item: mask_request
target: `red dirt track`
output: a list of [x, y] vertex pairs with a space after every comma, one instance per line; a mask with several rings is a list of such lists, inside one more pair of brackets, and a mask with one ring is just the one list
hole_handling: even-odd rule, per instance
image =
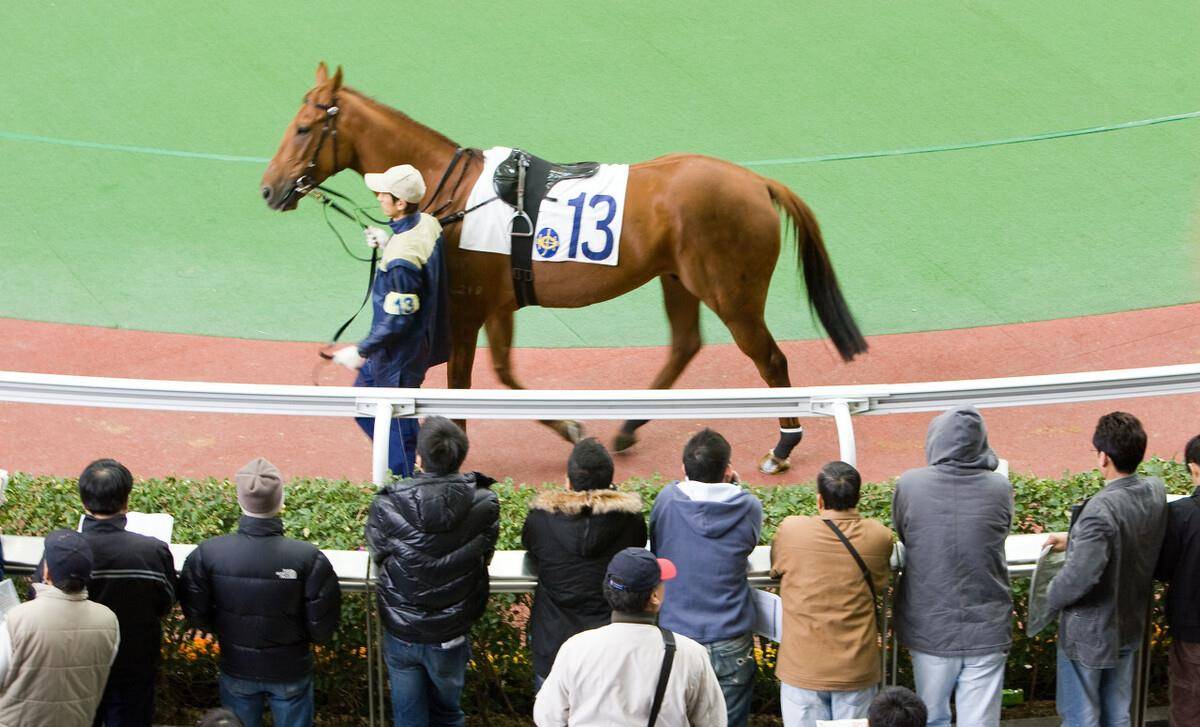
[[[353, 423], [330, 418], [199, 414], [0, 403], [0, 468], [37, 474], [76, 475], [89, 460], [107, 455], [124, 461], [138, 477], [230, 475], [252, 456], [267, 456], [288, 475], [370, 480], [370, 445]], [[1165, 308], [1025, 324], [871, 337], [871, 353], [850, 364], [841, 364], [826, 341], [784, 342], [794, 383], [799, 386], [969, 379], [1190, 363], [1200, 359], [1200, 303]], [[0, 370], [117, 377], [310, 385], [317, 345], [140, 332], [0, 319], [0, 335], [8, 343], [0, 354]], [[1177, 457], [1187, 438], [1200, 431], [1199, 395], [1189, 395], [984, 411], [993, 448], [1017, 471], [1051, 475], [1091, 468], [1090, 432], [1097, 416], [1118, 408], [1136, 413], [1148, 427], [1151, 454]], [[777, 425], [774, 420], [656, 421], [641, 429], [642, 443], [617, 459], [617, 477], [678, 474], [681, 445], [701, 424], [709, 424], [729, 437], [742, 479], [753, 483], [811, 481], [820, 465], [839, 456], [833, 420], [805, 419], [806, 437], [792, 459], [793, 471], [773, 479], [756, 473], [755, 460], [773, 444]], [[586, 388], [602, 381], [623, 389], [644, 386], [665, 359], [666, 348], [521, 349], [514, 352], [517, 373], [528, 386], [539, 388]], [[530, 484], [562, 479], [569, 446], [535, 422], [476, 421], [469, 425], [472, 448], [466, 467]], [[923, 439], [930, 414], [855, 417], [859, 466], [867, 480], [884, 479], [923, 463]], [[680, 381], [683, 388], [762, 386], [751, 363], [731, 344], [704, 348]], [[485, 349], [476, 359], [476, 386], [499, 389]], [[593, 422], [587, 430], [609, 443], [619, 423]], [[326, 368], [321, 375], [323, 384], [351, 384], [351, 373]], [[431, 370], [426, 386], [445, 387], [445, 367]]]

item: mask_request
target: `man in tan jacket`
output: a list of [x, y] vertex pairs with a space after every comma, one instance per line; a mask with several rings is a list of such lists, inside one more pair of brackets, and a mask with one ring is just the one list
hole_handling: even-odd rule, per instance
[[66, 529], [49, 532], [44, 541], [43, 583], [33, 583], [36, 598], [10, 610], [0, 628], [0, 727], [23, 725], [54, 725], [58, 727], [91, 726], [119, 645], [118, 619], [108, 607], [88, 600], [86, 584], [92, 572], [93, 556], [90, 546], [81, 534]]
[[[836, 460], [826, 465], [817, 476], [819, 516], [790, 516], [780, 524], [772, 545], [772, 575], [782, 579], [783, 640], [778, 651], [777, 675], [781, 682], [781, 707], [785, 727], [811, 726], [817, 721], [865, 718], [881, 677], [875, 596], [888, 586], [893, 533], [880, 522], [862, 518], [857, 511], [861, 482], [860, 474], [850, 465]], [[870, 586], [865, 571], [870, 571]]]

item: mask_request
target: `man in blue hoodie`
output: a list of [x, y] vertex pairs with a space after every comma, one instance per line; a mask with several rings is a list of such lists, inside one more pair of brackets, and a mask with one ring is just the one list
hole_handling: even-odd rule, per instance
[[658, 495], [650, 516], [650, 539], [652, 552], [677, 564], [677, 578], [666, 582], [666, 597], [659, 616], [660, 626], [700, 642], [706, 649], [725, 698], [729, 727], [740, 727], [747, 723], [756, 666], [752, 633], [755, 611], [747, 576], [747, 559], [759, 541], [763, 515], [762, 502], [740, 486], [731, 465], [731, 447], [723, 436], [707, 427], [689, 439], [682, 456], [685, 480], [670, 484]]
[[935, 418], [928, 427], [925, 448], [928, 466], [907, 471], [898, 480], [893, 498], [893, 527], [905, 548], [905, 568], [896, 588], [895, 626], [901, 644], [908, 648], [913, 663], [916, 691], [928, 708], [928, 724], [932, 727], [950, 727], [950, 700], [955, 697], [958, 725], [999, 726], [1003, 680], [1007, 653], [1011, 644], [1012, 602], [1004, 547], [1013, 515], [1013, 490], [1007, 477], [995, 471], [1000, 461], [990, 448], [982, 415], [972, 406], [951, 409]]

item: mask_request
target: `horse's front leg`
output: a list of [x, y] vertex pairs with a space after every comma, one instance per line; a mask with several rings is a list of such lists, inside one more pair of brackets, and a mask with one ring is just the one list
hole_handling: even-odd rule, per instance
[[[516, 379], [512, 371], [511, 352], [514, 333], [514, 311], [498, 311], [485, 321], [484, 326], [491, 354], [493, 368], [497, 376], [502, 383], [512, 389], [525, 389]], [[583, 438], [583, 426], [576, 420], [541, 420], [541, 423], [552, 429], [568, 442], [576, 443]]]

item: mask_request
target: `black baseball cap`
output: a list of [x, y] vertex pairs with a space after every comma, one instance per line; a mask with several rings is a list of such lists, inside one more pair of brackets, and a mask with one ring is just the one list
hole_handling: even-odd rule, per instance
[[86, 581], [90, 578], [93, 567], [93, 552], [87, 540], [79, 533], [73, 530], [61, 529], [50, 532], [45, 536], [43, 556], [53, 582], [60, 584], [72, 579]]
[[649, 551], [643, 548], [630, 547], [620, 551], [611, 559], [606, 572], [606, 580], [609, 586], [620, 591], [646, 592], [654, 589], [660, 582], [675, 578], [677, 573], [675, 566], [670, 560], [657, 558]]

